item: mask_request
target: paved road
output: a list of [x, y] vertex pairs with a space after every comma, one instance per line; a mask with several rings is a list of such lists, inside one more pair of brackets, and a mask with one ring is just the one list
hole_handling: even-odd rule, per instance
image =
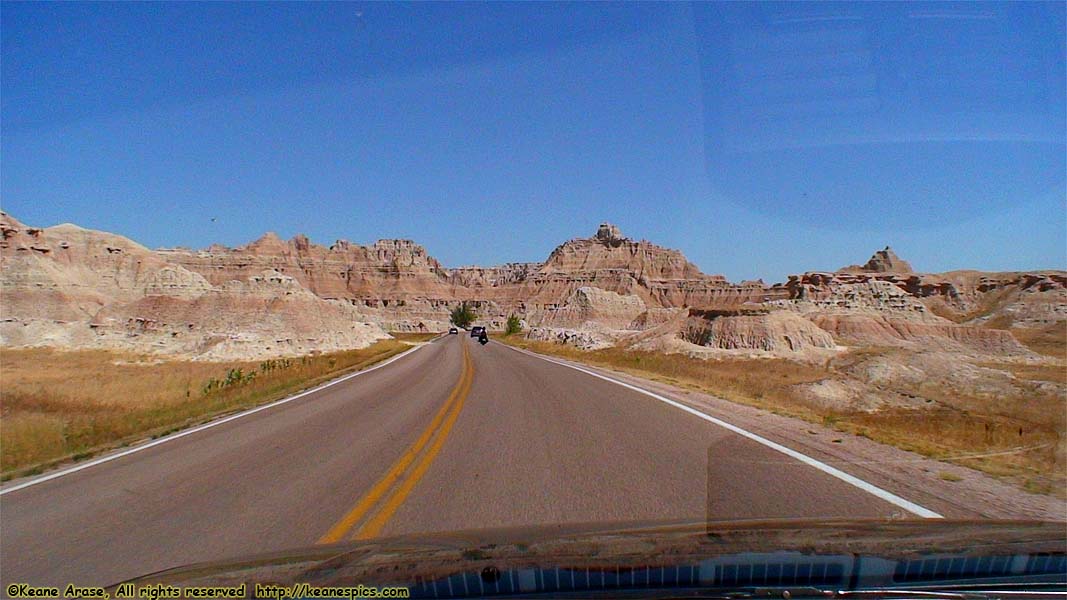
[[878, 517], [902, 513], [899, 507], [768, 447], [625, 387], [492, 343], [483, 347], [466, 336], [446, 336], [388, 365], [289, 402], [92, 467], [0, 496], [0, 577], [4, 582], [107, 584], [173, 566], [333, 541], [405, 533], [506, 526], [667, 518]]

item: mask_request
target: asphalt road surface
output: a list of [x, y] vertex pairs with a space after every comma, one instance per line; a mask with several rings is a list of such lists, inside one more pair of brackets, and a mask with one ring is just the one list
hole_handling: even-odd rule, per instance
[[0, 499], [0, 579], [5, 583], [107, 585], [170, 567], [334, 541], [407, 533], [528, 525], [679, 518], [880, 517], [902, 514], [902, 507], [761, 443], [618, 384], [493, 343], [483, 346], [463, 334], [439, 339], [387, 365], [291, 401], [97, 465], [19, 489], [9, 484]]

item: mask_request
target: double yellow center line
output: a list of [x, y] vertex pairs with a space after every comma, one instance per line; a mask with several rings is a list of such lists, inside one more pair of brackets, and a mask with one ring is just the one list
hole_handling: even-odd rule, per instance
[[352, 510], [339, 521], [320, 539], [318, 543], [333, 543], [348, 537], [352, 539], [367, 539], [377, 536], [394, 513], [402, 504], [428, 469], [444, 444], [462, 409], [472, 383], [474, 371], [467, 343], [463, 345], [463, 370], [459, 380], [451, 392], [446, 402], [436, 414], [430, 424], [378, 482], [362, 497]]

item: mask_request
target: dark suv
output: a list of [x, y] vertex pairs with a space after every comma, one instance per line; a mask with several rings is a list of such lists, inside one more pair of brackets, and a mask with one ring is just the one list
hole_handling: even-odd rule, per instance
[[470, 331], [470, 337], [475, 338], [479, 337], [486, 332], [485, 326], [473, 326]]

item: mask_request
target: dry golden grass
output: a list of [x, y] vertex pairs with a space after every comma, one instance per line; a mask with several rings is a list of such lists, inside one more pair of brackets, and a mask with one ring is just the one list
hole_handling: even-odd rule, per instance
[[[821, 366], [780, 359], [742, 359], [702, 360], [685, 356], [612, 348], [589, 352], [545, 342], [509, 337], [507, 343], [533, 350], [680, 386], [709, 392], [728, 400], [811, 421], [939, 459], [946, 460], [1009, 479], [1029, 490], [1061, 496], [1067, 494], [1067, 398], [1035, 385], [1030, 393], [1007, 396], [972, 393], [925, 384], [911, 393], [931, 400], [930, 409], [888, 409], [875, 412], [847, 411], [809, 402], [793, 386], [829, 378], [846, 380], [841, 370], [850, 364], [891, 351], [883, 348], [863, 348]], [[1011, 366], [1037, 381], [1051, 374], [1044, 367]]]
[[677, 354], [609, 348], [595, 351], [584, 351], [571, 347], [513, 336], [508, 338], [507, 343], [539, 352], [605, 367], [658, 381], [705, 391], [712, 390], [718, 395], [726, 399], [795, 416], [803, 416], [816, 420], [822, 420], [815, 406], [793, 400], [783, 403], [781, 399], [794, 385], [815, 382], [830, 376], [830, 370], [824, 365], [813, 365], [784, 360], [761, 359], [702, 360]]
[[843, 414], [834, 426], [845, 432], [865, 435], [869, 438], [928, 456], [974, 468], [993, 475], [1010, 479], [1031, 490], [1063, 496], [1066, 483], [1064, 457], [1064, 428], [1056, 424], [1034, 424], [1016, 418], [970, 411], [961, 411], [936, 408], [928, 410], [914, 409], [893, 409], [870, 413]]
[[[939, 298], [930, 298], [925, 303], [930, 312], [958, 323], [963, 323], [971, 320], [989, 315], [1008, 302], [1017, 294], [1017, 290], [1009, 287], [1005, 287], [979, 296], [977, 306], [970, 311], [962, 312], [947, 304]], [[1010, 321], [1005, 324], [1001, 322], [996, 328], [1005, 328], [1010, 326]]]
[[[981, 326], [992, 329], [1009, 330], [1017, 340], [1034, 352], [1067, 360], [1067, 326], [1061, 323], [1041, 328], [1032, 328], [1012, 327], [1014, 319], [1008, 314], [1002, 314], [984, 322]], [[936, 298], [928, 299], [925, 303], [928, 309], [933, 313], [957, 323], [965, 323], [974, 319], [989, 315], [1011, 300], [1017, 292], [1008, 287], [995, 292], [988, 293], [980, 297], [979, 304], [974, 310], [967, 312], [960, 312]]]
[[981, 363], [977, 366], [1009, 372], [1022, 381], [1011, 387], [996, 391], [954, 386], [932, 379], [914, 386], [898, 385], [893, 390], [928, 400], [931, 404], [925, 409], [889, 409], [871, 413], [856, 413], [842, 418], [840, 428], [849, 432], [866, 431], [874, 439], [926, 455], [954, 462], [1014, 480], [1030, 490], [1067, 496], [1067, 399], [1060, 388], [1051, 387], [1041, 382], [1067, 383], [1063, 369], [1054, 365], [1025, 365], [1013, 363]]
[[980, 363], [981, 366], [1002, 370], [1010, 372], [1018, 378], [1033, 381], [1041, 381], [1067, 384], [1067, 366], [1005, 363]]
[[401, 332], [392, 332], [389, 334], [399, 341], [420, 343], [418, 342], [425, 342], [438, 336], [440, 333], [423, 333]]
[[104, 351], [63, 352], [45, 349], [0, 349], [0, 468], [5, 479], [37, 470], [54, 462], [82, 459], [97, 451], [156, 436], [223, 414], [267, 402], [410, 349], [410, 345], [396, 340], [382, 340], [367, 348], [285, 360], [223, 363], [168, 360]]
[[1067, 359], [1067, 326], [1060, 324], [1054, 324], [1044, 328], [1016, 328], [1011, 330], [1014, 337], [1034, 352], [1062, 359]]

